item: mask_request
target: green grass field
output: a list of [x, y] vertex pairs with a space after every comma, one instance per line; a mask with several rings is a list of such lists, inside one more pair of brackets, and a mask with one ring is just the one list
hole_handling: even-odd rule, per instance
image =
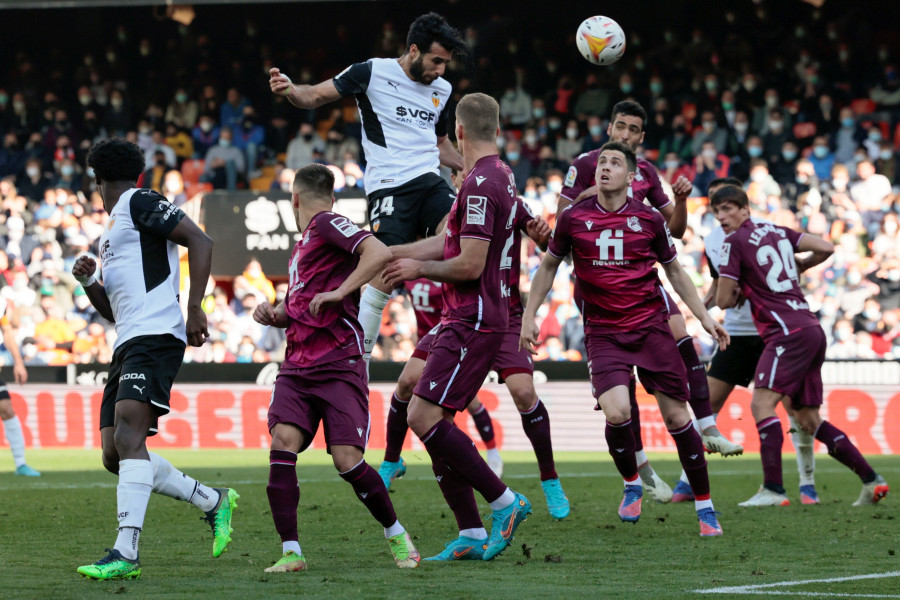
[[[141, 542], [142, 578], [132, 582], [98, 582], [81, 579], [74, 568], [100, 558], [115, 540], [115, 478], [100, 468], [99, 451], [29, 451], [29, 463], [45, 473], [41, 479], [14, 478], [7, 454], [0, 463], [0, 599], [108, 598], [113, 593], [135, 598], [209, 598], [214, 600], [268, 598], [474, 598], [729, 598], [752, 592], [783, 598], [801, 595], [808, 597], [900, 598], [900, 457], [877, 457], [871, 462], [895, 487], [894, 494], [875, 507], [852, 508], [861, 486], [854, 475], [826, 455], [818, 455], [817, 486], [824, 503], [818, 506], [800, 506], [793, 455], [785, 455], [785, 483], [794, 504], [783, 508], [743, 509], [735, 505], [755, 493], [761, 476], [758, 455], [735, 459], [710, 458], [713, 496], [726, 536], [701, 540], [692, 504], [660, 505], [645, 499], [642, 518], [636, 525], [621, 523], [616, 515], [622, 484], [608, 455], [565, 453], [557, 456], [558, 471], [574, 510], [567, 520], [555, 523], [548, 515], [531, 454], [506, 452], [505, 481], [531, 498], [536, 512], [519, 529], [512, 546], [493, 562], [424, 563], [414, 571], [396, 569], [380, 529], [320, 451], [301, 456], [300, 542], [310, 567], [306, 573], [265, 574], [262, 570], [280, 557], [280, 541], [273, 527], [265, 491], [268, 472], [266, 451], [164, 451], [173, 464], [208, 484], [235, 487], [241, 495], [234, 521], [234, 542], [220, 559], [211, 558], [211, 535], [198, 510], [168, 498], [152, 496]], [[408, 476], [395, 482], [391, 496], [399, 516], [424, 556], [434, 555], [456, 534], [455, 523], [433, 479], [426, 454], [407, 454]], [[673, 454], [651, 456], [655, 468], [671, 483], [680, 470]], [[699, 590], [741, 585], [742, 589], [702, 595]], [[382, 453], [373, 450], [370, 460], [376, 468]], [[780, 583], [754, 590], [744, 587]], [[819, 582], [851, 577], [855, 580]]]

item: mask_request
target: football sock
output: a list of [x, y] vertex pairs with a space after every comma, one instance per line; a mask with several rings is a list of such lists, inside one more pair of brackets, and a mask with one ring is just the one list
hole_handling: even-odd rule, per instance
[[605, 435], [610, 453], [619, 472], [626, 481], [630, 481], [637, 477], [638, 471], [634, 448], [635, 443], [631, 426], [631, 419], [616, 424], [606, 421]]
[[406, 530], [398, 520], [390, 526], [384, 528], [384, 532], [385, 538], [389, 538], [394, 536], [405, 532]]
[[486, 449], [486, 456], [487, 460], [491, 460], [502, 461], [500, 454], [496, 447]]
[[441, 457], [432, 454], [432, 468], [441, 491], [456, 520], [459, 530], [483, 527], [472, 487], [451, 469], [447, 465]]
[[387, 416], [386, 435], [386, 445], [384, 457], [384, 461], [391, 462], [395, 462], [399, 461], [402, 448], [404, 442], [408, 431], [407, 415], [409, 400], [403, 401], [400, 399], [395, 391], [392, 395], [390, 406]]
[[494, 511], [502, 510], [510, 506], [515, 501], [515, 494], [507, 487], [500, 497], [493, 501], [489, 502], [490, 507]]
[[712, 417], [712, 411], [709, 399], [709, 391], [706, 370], [699, 358], [694, 347], [692, 336], [686, 336], [677, 342], [678, 349], [687, 371], [689, 390], [689, 403], [696, 418], [700, 421], [706, 417]]
[[702, 442], [700, 436], [694, 428], [692, 423], [688, 422], [681, 428], [669, 431], [676, 445], [682, 467], [690, 484], [696, 500], [708, 500], [710, 496], [710, 488], [706, 461]]
[[131, 560], [137, 559], [139, 539], [152, 489], [153, 479], [153, 471], [150, 461], [139, 459], [124, 459], [119, 461], [119, 478], [117, 488], [117, 510], [119, 530], [114, 549], [120, 552], [124, 558]]
[[302, 551], [298, 541], [296, 540], [282, 542], [282, 550], [283, 554], [291, 551], [295, 552], [298, 556], [302, 556]]
[[479, 540], [483, 540], [487, 539], [488, 535], [486, 529], [483, 527], [479, 527], [477, 528], [472, 528], [468, 529], [460, 530], [460, 536], [464, 536], [470, 538]]
[[764, 486], [780, 494], [784, 494], [782, 471], [782, 456], [783, 434], [778, 416], [764, 419], [757, 424], [760, 440], [760, 452], [763, 470]]
[[[635, 446], [636, 452], [642, 452], [643, 448], [641, 430], [640, 412], [636, 397], [636, 379], [632, 373], [629, 383], [629, 399], [631, 410], [631, 425]], [[648, 461], [643, 453], [643, 460], [639, 460], [638, 464], [642, 464]]]
[[558, 479], [553, 454], [549, 414], [541, 400], [537, 399], [533, 407], [527, 411], [520, 413], [524, 431], [533, 446], [540, 473], [540, 477], [542, 481], [554, 479]]
[[815, 438], [801, 429], [794, 417], [789, 417], [791, 426], [791, 436], [796, 452], [796, 460], [798, 468], [800, 486], [809, 485], [814, 485], [815, 458], [814, 449], [814, 442]]
[[179, 500], [187, 501], [205, 513], [216, 508], [219, 498], [219, 492], [197, 481], [176, 469], [169, 461], [153, 452], [149, 452], [153, 473], [153, 492]]
[[487, 449], [492, 449], [496, 448], [495, 436], [492, 421], [489, 412], [482, 404], [480, 408], [475, 414], [470, 414]]
[[352, 486], [357, 496], [377, 521], [384, 527], [390, 527], [397, 521], [397, 517], [383, 481], [376, 470], [363, 460], [349, 471], [340, 473], [340, 476]]
[[363, 330], [364, 338], [364, 358], [368, 364], [376, 342], [381, 324], [383, 311], [390, 298], [390, 294], [386, 294], [370, 284], [366, 286], [361, 295], [358, 320]]
[[431, 456], [440, 456], [451, 469], [468, 483], [484, 497], [486, 501], [491, 502], [501, 497], [508, 488], [491, 470], [478, 452], [473, 442], [466, 434], [443, 418], [422, 437], [422, 441]]
[[[279, 534], [283, 543], [298, 541], [297, 509], [299, 503], [300, 493], [296, 471], [297, 453], [281, 450], [271, 450], [270, 455], [270, 468], [269, 479], [266, 489], [270, 507], [276, 530]], [[300, 553], [299, 549], [294, 552]]]
[[7, 420], [3, 420], [4, 432], [6, 439], [9, 444], [14, 460], [15, 466], [19, 467], [26, 464], [25, 457], [25, 444], [23, 431], [18, 416], [14, 415], [13, 417]]
[[864, 483], [873, 481], [877, 475], [856, 447], [842, 431], [835, 427], [827, 421], [822, 421], [815, 434], [815, 438], [827, 446], [829, 454], [856, 473]]

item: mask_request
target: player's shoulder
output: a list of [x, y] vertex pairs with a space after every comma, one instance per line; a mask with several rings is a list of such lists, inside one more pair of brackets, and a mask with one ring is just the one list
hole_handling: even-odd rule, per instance
[[452, 91], [452, 84], [448, 81], [442, 77], [437, 77], [429, 86], [435, 91], [441, 94], [445, 95], [449, 95]]
[[645, 179], [658, 180], [659, 178], [658, 171], [653, 163], [643, 158], [639, 158], [637, 161], [637, 169], [642, 174]]
[[161, 201], [165, 202], [169, 202], [167, 198], [155, 190], [147, 188], [137, 188], [130, 198], [132, 203], [143, 202], [157, 202]]
[[596, 165], [600, 152], [599, 148], [588, 152], [580, 153], [573, 161], [573, 166]]

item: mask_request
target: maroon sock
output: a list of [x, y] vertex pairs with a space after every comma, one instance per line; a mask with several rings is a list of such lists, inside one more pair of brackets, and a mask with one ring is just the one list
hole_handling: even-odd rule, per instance
[[460, 531], [467, 529], [480, 528], [484, 526], [479, 513], [472, 487], [449, 467], [441, 457], [431, 454], [433, 471], [442, 493], [448, 505], [454, 514]]
[[842, 431], [835, 427], [827, 421], [823, 421], [815, 433], [815, 438], [826, 445], [830, 455], [853, 471], [865, 482], [872, 482], [877, 475], [856, 447]]
[[357, 496], [379, 523], [386, 528], [397, 522], [397, 518], [386, 488], [383, 481], [376, 470], [375, 470], [363, 460], [355, 467], [349, 471], [339, 474], [343, 479], [351, 484]]
[[692, 337], [688, 336], [678, 342], [678, 349], [687, 371], [690, 396], [689, 403], [697, 420], [713, 415], [710, 401], [710, 394], [707, 379], [707, 373], [695, 350]]
[[477, 413], [471, 415], [481, 438], [488, 449], [496, 448], [496, 444], [494, 441], [494, 430], [490, 415], [486, 408], [482, 405]]
[[297, 512], [300, 494], [296, 470], [297, 454], [288, 451], [270, 450], [270, 469], [269, 480], [266, 490], [275, 527], [283, 542], [288, 541], [298, 541]]
[[422, 437], [422, 441], [431, 456], [439, 456], [457, 474], [482, 495], [486, 501], [490, 502], [498, 499], [505, 491], [507, 487], [491, 470], [478, 452], [473, 442], [466, 434], [444, 419], [442, 419]]
[[678, 430], [668, 430], [676, 445], [681, 463], [693, 491], [696, 500], [706, 500], [710, 498], [710, 487], [706, 462], [703, 445], [700, 436], [694, 428], [693, 423], [689, 422]]
[[407, 417], [408, 401], [404, 402], [400, 400], [394, 391], [391, 400], [390, 408], [387, 415], [386, 436], [386, 446], [385, 450], [384, 461], [391, 462], [395, 462], [399, 461], [402, 448], [408, 430]]
[[784, 492], [782, 470], [782, 449], [784, 438], [779, 419], [776, 415], [756, 423], [760, 439], [760, 451], [764, 477], [764, 485], [771, 490], [783, 494]]
[[631, 428], [636, 452], [643, 449], [641, 430], [641, 426], [640, 413], [636, 397], [636, 378], [632, 375], [629, 381], [629, 398], [631, 410]]
[[637, 474], [637, 464], [635, 454], [635, 442], [631, 426], [631, 419], [614, 425], [607, 420], [605, 434], [610, 453], [619, 472], [626, 481], [632, 481]]
[[538, 398], [535, 404], [528, 412], [520, 412], [524, 431], [533, 446], [539, 467], [541, 481], [558, 479], [553, 456], [549, 415], [544, 404]]

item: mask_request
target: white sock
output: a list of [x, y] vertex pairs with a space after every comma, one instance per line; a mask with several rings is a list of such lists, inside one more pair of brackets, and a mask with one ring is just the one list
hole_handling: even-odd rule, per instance
[[164, 458], [150, 451], [150, 460], [153, 470], [153, 492], [179, 500], [188, 502], [205, 512], [213, 510], [218, 502], [219, 492], [197, 481], [178, 470]]
[[399, 520], [390, 526], [384, 529], [385, 538], [389, 538], [402, 533], [406, 531], [404, 527], [400, 524]]
[[638, 475], [635, 480], [631, 481], [629, 481], [623, 480], [624, 486], [638, 486], [642, 487], [643, 485], [640, 475]]
[[695, 508], [697, 511], [701, 510], [705, 508], [714, 508], [713, 504], [711, 499], [707, 499], [705, 500], [695, 500]]
[[796, 452], [796, 460], [798, 468], [800, 486], [807, 485], [814, 485], [815, 458], [814, 449], [814, 437], [801, 429], [794, 418], [789, 417], [792, 431], [791, 436]]
[[302, 551], [298, 541], [287, 541], [282, 543], [283, 554], [291, 551], [295, 552], [298, 556], [302, 556]]
[[690, 482], [684, 470], [682, 470], [680, 475], [679, 480], [689, 485], [690, 485]]
[[486, 449], [486, 456], [488, 460], [493, 460], [502, 461], [499, 452], [497, 448]]
[[120, 552], [123, 557], [130, 560], [135, 560], [138, 556], [138, 543], [152, 489], [153, 477], [153, 469], [150, 461], [138, 459], [124, 459], [119, 461], [119, 481], [117, 487], [117, 508], [119, 528], [119, 532], [114, 549]]
[[364, 339], [364, 358], [368, 364], [377, 339], [381, 323], [383, 311], [391, 296], [379, 290], [372, 285], [367, 285], [361, 296], [359, 309], [358, 320], [363, 329]]
[[704, 430], [716, 425], [715, 416], [711, 415], [695, 421], [695, 425], [699, 430], [700, 434]]
[[636, 461], [639, 467], [643, 467], [648, 461], [647, 455], [643, 449], [635, 451]]
[[507, 487], [501, 496], [495, 500], [489, 503], [492, 510], [493, 511], [503, 510], [511, 505], [515, 499], [515, 494]]
[[487, 539], [488, 535], [485, 528], [472, 528], [468, 529], [460, 530], [460, 536], [464, 536], [470, 538], [478, 540], [482, 540]]
[[7, 420], [3, 420], [4, 432], [6, 439], [10, 446], [16, 468], [26, 464], [25, 457], [25, 447], [24, 436], [19, 417], [15, 415]]

